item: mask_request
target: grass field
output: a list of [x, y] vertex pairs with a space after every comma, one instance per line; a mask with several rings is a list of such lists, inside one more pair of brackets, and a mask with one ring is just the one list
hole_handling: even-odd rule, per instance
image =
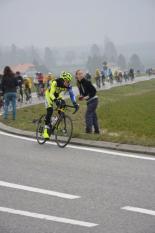
[[[101, 135], [88, 135], [84, 133], [84, 115], [86, 107], [85, 102], [80, 103], [80, 108], [79, 112], [75, 116], [69, 113], [72, 117], [74, 124], [74, 137], [86, 138], [87, 139], [100, 140], [116, 142], [134, 144], [144, 145], [155, 146], [155, 80], [141, 82], [136, 84], [113, 88], [110, 90], [98, 92], [99, 100], [98, 114], [101, 131]], [[9, 120], [6, 123], [11, 126], [22, 129], [31, 131], [35, 130], [35, 125], [32, 124], [33, 119], [37, 119], [41, 114], [45, 113], [44, 105], [38, 105], [36, 106], [30, 107], [18, 110], [17, 116], [17, 121], [13, 121]]]

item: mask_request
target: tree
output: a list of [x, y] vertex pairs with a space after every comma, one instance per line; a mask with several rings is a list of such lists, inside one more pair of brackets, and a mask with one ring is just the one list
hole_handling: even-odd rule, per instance
[[38, 63], [42, 63], [42, 61], [40, 57], [39, 52], [40, 51], [36, 50], [38, 49], [33, 46], [31, 46], [29, 53], [30, 58], [29, 59], [30, 62], [33, 62], [34, 60], [38, 62]]
[[53, 51], [48, 47], [46, 47], [44, 53], [44, 61], [46, 65], [50, 70], [51, 68], [56, 66], [56, 61]]
[[90, 56], [88, 58], [86, 66], [89, 71], [92, 74], [96, 72], [94, 71], [98, 68], [101, 68], [102, 66], [102, 58], [101, 54], [100, 49], [96, 44], [93, 44], [90, 50]]
[[118, 57], [117, 61], [117, 65], [122, 69], [120, 70], [125, 70], [127, 67], [126, 59], [125, 59], [124, 55], [120, 54]]
[[94, 57], [89, 56], [87, 62], [86, 66], [90, 73], [93, 74], [94, 74], [96, 69], [99, 68], [103, 67], [102, 66], [102, 57], [100, 56], [92, 56]]
[[91, 48], [91, 49], [90, 53], [92, 57], [97, 57], [101, 56], [100, 52], [100, 48], [95, 44], [93, 44]]
[[116, 63], [117, 61], [117, 51], [113, 42], [112, 42], [108, 39], [106, 39], [105, 42], [104, 49], [104, 53], [107, 58], [107, 61], [110, 62]]
[[74, 59], [75, 61], [76, 56], [75, 52], [71, 50], [67, 52], [65, 58], [67, 64], [73, 64]]
[[18, 49], [15, 44], [13, 44], [11, 45], [10, 56], [8, 58], [10, 64], [18, 64], [19, 61], [18, 56]]
[[129, 67], [132, 68], [137, 71], [137, 70], [142, 71], [144, 70], [144, 66], [141, 61], [139, 56], [137, 54], [133, 54], [130, 59], [129, 63]]

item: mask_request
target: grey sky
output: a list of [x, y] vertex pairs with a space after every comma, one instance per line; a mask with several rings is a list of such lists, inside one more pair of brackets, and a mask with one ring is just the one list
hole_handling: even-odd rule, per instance
[[155, 41], [155, 32], [154, 28], [155, 20], [155, 0], [0, 0], [0, 25], [1, 31], [0, 40], [0, 44], [7, 45], [14, 43], [20, 46], [30, 45], [43, 46], [49, 45], [50, 46], [66, 46], [89, 45], [93, 43], [103, 44], [105, 35], [117, 44], [120, 44], [136, 42], [144, 42]]

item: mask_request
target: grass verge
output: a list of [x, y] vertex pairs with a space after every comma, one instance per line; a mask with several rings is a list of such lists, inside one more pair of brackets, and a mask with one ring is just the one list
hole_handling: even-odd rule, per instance
[[[148, 146], [155, 146], [155, 80], [148, 81], [144, 81], [136, 84], [113, 88], [109, 90], [98, 92], [99, 100], [98, 114], [101, 131], [101, 135], [95, 135], [93, 134], [89, 135], [84, 133], [85, 124], [84, 120], [84, 116], [86, 108], [86, 102], [80, 102], [80, 110], [76, 115], [72, 115], [70, 111], [68, 114], [72, 117], [74, 125], [74, 137], [77, 137], [87, 139], [110, 141], [115, 142], [132, 144], [136, 144]], [[32, 123], [33, 119], [37, 119], [40, 115], [45, 113], [45, 109], [43, 104], [25, 108], [17, 111], [17, 120], [15, 121], [10, 120], [4, 121], [1, 116], [0, 120], [10, 126], [21, 129], [31, 131], [35, 131], [35, 125]]]

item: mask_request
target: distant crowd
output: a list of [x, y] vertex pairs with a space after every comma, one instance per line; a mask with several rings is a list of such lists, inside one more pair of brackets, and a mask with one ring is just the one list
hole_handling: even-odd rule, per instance
[[[130, 68], [129, 71], [125, 71], [113, 70], [110, 68], [106, 62], [105, 63], [104, 61], [102, 70], [101, 70], [98, 68], [97, 68], [95, 73], [94, 78], [95, 79], [97, 88], [100, 88], [105, 85], [105, 82], [108, 82], [113, 85], [114, 81], [118, 83], [122, 83], [124, 79], [125, 82], [129, 81], [133, 81], [135, 77], [135, 73], [133, 68]], [[88, 80], [92, 80], [92, 76], [88, 73], [87, 72], [86, 77]]]

